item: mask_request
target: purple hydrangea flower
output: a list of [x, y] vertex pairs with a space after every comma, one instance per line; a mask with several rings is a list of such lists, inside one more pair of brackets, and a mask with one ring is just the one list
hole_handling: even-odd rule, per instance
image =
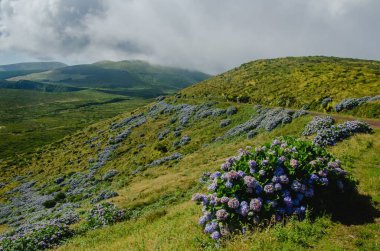
[[242, 178], [246, 176], [245, 172], [240, 170], [238, 171], [238, 175]]
[[221, 209], [217, 211], [216, 214], [217, 219], [221, 221], [225, 221], [228, 218], [229, 214], [225, 209]]
[[291, 188], [295, 191], [297, 192], [301, 190], [301, 186], [303, 185], [299, 182], [300, 181], [294, 180], [291, 185]]
[[217, 222], [213, 222], [215, 221], [211, 222], [210, 222], [206, 224], [204, 231], [206, 233], [211, 233], [215, 231], [216, 229], [217, 231], [218, 226]]
[[321, 178], [320, 181], [321, 181], [323, 185], [327, 186], [328, 184], [328, 179], [326, 178]]
[[229, 198], [227, 197], [222, 197], [220, 201], [221, 201], [221, 203], [225, 204], [229, 202]]
[[265, 176], [266, 173], [265, 170], [260, 170], [259, 173], [260, 176]]
[[280, 183], [276, 183], [274, 187], [276, 191], [280, 191], [282, 189], [282, 185]]
[[264, 192], [268, 194], [273, 194], [274, 192], [274, 187], [272, 183], [265, 185], [264, 188]]
[[221, 236], [219, 232], [218, 231], [214, 231], [211, 235], [211, 238], [215, 240], [218, 240]]
[[291, 159], [290, 161], [290, 165], [294, 168], [298, 167], [298, 163], [299, 164], [297, 160], [295, 159]]
[[210, 179], [214, 180], [215, 179], [219, 177], [221, 177], [222, 173], [221, 175], [221, 172], [217, 171], [218, 172], [214, 172], [214, 173], [210, 175]]
[[262, 200], [259, 198], [255, 198], [251, 200], [250, 203], [250, 209], [254, 211], [255, 212], [259, 212], [261, 210], [262, 204]]
[[211, 183], [208, 187], [208, 190], [211, 191], [215, 191], [217, 188], [217, 183], [213, 183], [215, 182]]
[[334, 168], [332, 169], [339, 168], [340, 167], [339, 163], [338, 163], [334, 161], [333, 162], [329, 162], [328, 165], [329, 168]]
[[292, 198], [290, 196], [286, 196], [283, 200], [285, 205], [288, 207], [291, 207], [293, 204]]
[[239, 202], [236, 198], [231, 198], [233, 199], [230, 199], [228, 203], [228, 207], [233, 208], [231, 209], [236, 209], [238, 208], [240, 203]]
[[243, 201], [240, 203], [240, 207], [238, 212], [243, 216], [247, 216], [249, 211], [249, 206], [247, 202], [245, 201]]
[[247, 186], [247, 187], [251, 188], [255, 188], [257, 184], [257, 182], [255, 178], [251, 176], [245, 176], [244, 178], [244, 182]]
[[232, 188], [233, 184], [229, 179], [225, 184], [225, 187], [228, 188]]
[[289, 179], [286, 175], [282, 175], [278, 178], [280, 178], [280, 183], [283, 184], [288, 184], [289, 183]]
[[286, 161], [286, 157], [284, 156], [282, 156], [278, 158], [278, 163], [280, 164], [282, 164]]
[[315, 174], [311, 174], [309, 180], [310, 184], [311, 183], [315, 182], [319, 180], [319, 177]]
[[272, 179], [273, 184], [274, 183], [278, 183], [280, 180], [278, 176], [274, 176]]
[[286, 143], [282, 143], [280, 147], [284, 149], [285, 147], [286, 149], [287, 145]]
[[260, 163], [264, 166], [265, 166], [269, 164], [269, 160], [264, 160]]
[[276, 139], [276, 140], [273, 141], [272, 144], [274, 146], [280, 145], [282, 143], [280, 141]]

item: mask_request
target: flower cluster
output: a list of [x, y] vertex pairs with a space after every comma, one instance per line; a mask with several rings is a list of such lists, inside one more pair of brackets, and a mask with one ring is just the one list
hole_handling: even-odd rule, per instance
[[73, 231], [69, 229], [67, 225], [63, 224], [51, 224], [47, 225], [41, 225], [29, 231], [25, 232], [20, 232], [11, 236], [0, 237], [0, 251], [13, 250], [43, 250], [54, 247], [64, 240], [72, 236], [73, 235]]
[[307, 124], [303, 133], [304, 136], [308, 136], [318, 132], [319, 131], [328, 128], [330, 128], [334, 123], [335, 122], [333, 118], [329, 116], [318, 116], [314, 117], [312, 121], [311, 121]]
[[358, 106], [367, 102], [370, 102], [380, 100], [380, 95], [379, 95], [371, 97], [369, 96], [358, 98], [343, 99], [342, 101], [335, 106], [335, 111], [339, 112], [345, 110], [351, 110]]
[[[199, 224], [204, 227], [204, 232], [216, 240], [237, 230], [243, 231], [248, 226], [254, 226], [268, 220], [280, 221], [285, 217], [296, 215], [300, 220], [304, 218], [306, 207], [311, 207], [315, 199], [321, 200], [320, 191], [341, 191], [350, 186], [349, 179], [346, 172], [340, 167], [340, 162], [327, 153], [325, 149], [314, 145], [308, 141], [303, 141], [289, 137], [283, 137], [261, 147], [243, 149], [239, 150], [239, 155], [228, 159], [221, 165], [221, 170], [208, 175], [208, 194], [194, 194], [192, 199], [203, 205], [203, 215], [199, 220]], [[206, 172], [201, 181], [205, 181]]]
[[315, 117], [306, 127], [303, 133], [305, 135], [310, 135], [316, 133], [316, 135], [313, 141], [315, 145], [323, 146], [330, 145], [334, 145], [338, 142], [350, 137], [351, 136], [358, 133], [371, 133], [372, 131], [371, 127], [367, 123], [359, 121], [347, 121], [341, 124], [333, 125], [334, 121], [331, 117]]
[[105, 202], [107, 203], [102, 203], [97, 205], [89, 211], [89, 215], [87, 216], [86, 223], [88, 228], [96, 228], [108, 225], [111, 225], [117, 222], [124, 221], [127, 217], [127, 215], [125, 210], [121, 210], [113, 204], [109, 203]]

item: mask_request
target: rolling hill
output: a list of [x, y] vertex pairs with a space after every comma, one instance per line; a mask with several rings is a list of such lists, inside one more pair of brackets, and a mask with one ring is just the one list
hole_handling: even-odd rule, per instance
[[103, 61], [92, 64], [70, 66], [54, 70], [10, 79], [11, 80], [18, 80], [23, 79], [41, 82], [60, 83], [79, 87], [98, 88], [112, 88], [151, 89], [160, 90], [163, 92], [174, 92], [180, 89], [195, 83], [207, 79], [209, 75], [199, 72], [161, 66], [157, 65], [153, 65], [143, 61], [134, 60], [136, 61], [123, 61], [119, 62]]
[[[65, 239], [58, 250], [254, 250], [374, 250], [379, 246], [380, 174], [379, 170], [380, 122], [375, 113], [368, 112], [377, 101], [375, 97], [380, 94], [380, 76], [376, 74], [380, 62], [321, 57], [302, 57], [255, 61], [185, 89], [178, 94], [159, 98], [155, 101], [109, 119], [101, 121], [37, 150], [0, 162], [0, 231], [5, 232], [27, 226], [37, 228], [41, 222], [61, 222], [75, 230], [75, 235]], [[344, 169], [350, 172], [358, 182], [359, 197], [339, 203], [337, 212], [327, 212], [301, 222], [294, 220], [274, 226], [263, 226], [245, 234], [232, 236], [216, 245], [197, 223], [202, 213], [201, 207], [190, 201], [192, 193], [207, 191], [205, 185], [198, 182], [203, 173], [219, 170], [222, 163], [239, 149], [248, 146], [257, 147], [280, 136], [292, 136], [311, 141], [315, 135], [303, 136], [304, 127], [317, 115], [330, 115], [337, 125], [348, 120], [359, 119], [356, 114], [360, 111], [365, 121], [370, 122], [374, 133], [360, 133], [340, 140], [336, 145], [326, 147], [327, 151], [339, 158]], [[89, 210], [102, 201], [112, 202], [125, 210], [129, 220], [96, 229], [83, 227]], [[340, 112], [334, 111], [335, 105], [351, 98], [362, 98], [352, 103], [355, 107], [348, 106]], [[321, 101], [328, 97], [332, 98], [325, 107]], [[327, 77], [339, 72], [339, 78]], [[293, 97], [292, 101], [282, 103], [289, 97]], [[307, 87], [314, 87], [312, 93]]]

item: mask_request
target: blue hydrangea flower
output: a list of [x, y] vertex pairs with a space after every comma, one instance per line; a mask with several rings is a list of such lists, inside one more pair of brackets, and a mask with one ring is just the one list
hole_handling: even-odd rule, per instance
[[323, 185], [327, 186], [328, 184], [328, 179], [326, 178], [321, 178], [320, 181], [321, 181]]
[[282, 156], [278, 158], [278, 163], [280, 164], [282, 164], [286, 161], [286, 157], [284, 156]]
[[218, 224], [214, 221], [207, 223], [204, 230], [205, 233], [211, 233], [217, 230], [218, 226]]
[[272, 179], [273, 184], [274, 183], [278, 183], [280, 180], [278, 176], [274, 176]]
[[232, 188], [233, 184], [229, 179], [225, 184], [226, 187], [228, 188]]
[[283, 200], [285, 205], [288, 207], [291, 207], [293, 204], [292, 198], [290, 196], [286, 196]]

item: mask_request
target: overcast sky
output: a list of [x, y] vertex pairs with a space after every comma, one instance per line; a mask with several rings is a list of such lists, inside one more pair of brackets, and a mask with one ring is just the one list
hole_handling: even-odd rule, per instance
[[380, 60], [380, 0], [0, 0], [0, 64], [28, 61], [55, 60], [71, 64], [88, 63], [103, 60], [143, 59], [154, 63], [200, 70], [210, 73], [218, 73], [254, 59], [306, 55], [326, 55]]

